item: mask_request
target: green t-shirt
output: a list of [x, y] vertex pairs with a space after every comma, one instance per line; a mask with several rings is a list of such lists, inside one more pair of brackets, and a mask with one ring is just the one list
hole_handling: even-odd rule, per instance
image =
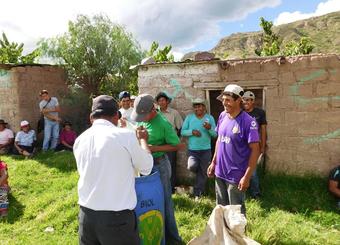
[[[158, 145], [156, 146], [168, 144], [174, 146], [180, 143], [180, 140], [177, 135], [176, 132], [172, 126], [167, 120], [164, 116], [159, 113], [157, 113], [157, 115], [151, 120], [147, 122], [142, 122], [138, 123], [138, 126], [142, 126], [147, 130], [149, 135], [148, 138], [148, 144], [153, 145]], [[157, 158], [165, 154], [165, 152], [156, 152], [152, 153], [153, 157]]]

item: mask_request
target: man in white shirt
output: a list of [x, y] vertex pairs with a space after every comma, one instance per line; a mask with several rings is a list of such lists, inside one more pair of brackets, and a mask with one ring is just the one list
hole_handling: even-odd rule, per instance
[[13, 131], [7, 128], [6, 127], [7, 123], [2, 119], [0, 119], [0, 155], [2, 154], [6, 154], [9, 152], [10, 148], [14, 141], [14, 136]]
[[133, 110], [133, 109], [130, 105], [131, 101], [130, 97], [130, 93], [127, 91], [123, 91], [121, 92], [120, 92], [118, 97], [119, 97], [120, 108], [119, 110], [122, 116], [121, 117], [119, 121], [120, 128], [121, 127], [127, 127], [131, 129], [133, 129], [133, 125], [137, 124], [131, 120], [131, 114]]
[[80, 210], [79, 217], [79, 244], [139, 244], [139, 239], [135, 214], [134, 210], [137, 203], [137, 199], [135, 189], [135, 169], [144, 175], [149, 175], [153, 166], [153, 160], [147, 143], [148, 135], [146, 130], [140, 128], [135, 132], [117, 127], [118, 121], [118, 107], [112, 96], [102, 95], [97, 97], [93, 100], [92, 111], [90, 117], [93, 125], [77, 138], [74, 145], [74, 152], [80, 177], [78, 183], [78, 190]]

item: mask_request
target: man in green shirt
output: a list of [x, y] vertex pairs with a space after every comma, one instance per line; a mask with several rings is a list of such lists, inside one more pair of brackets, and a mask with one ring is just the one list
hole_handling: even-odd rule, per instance
[[154, 104], [154, 99], [151, 95], [145, 94], [141, 94], [135, 99], [134, 108], [131, 115], [131, 119], [138, 122], [138, 127], [146, 129], [148, 133], [148, 142], [154, 161], [154, 170], [159, 171], [164, 192], [165, 215], [165, 235], [167, 243], [181, 243], [181, 239], [179, 235], [174, 214], [174, 209], [171, 194], [171, 189], [172, 189], [170, 181], [171, 175], [171, 166], [168, 158], [165, 152], [175, 151], [181, 149], [183, 146], [171, 124], [167, 120], [167, 119], [158, 112]]

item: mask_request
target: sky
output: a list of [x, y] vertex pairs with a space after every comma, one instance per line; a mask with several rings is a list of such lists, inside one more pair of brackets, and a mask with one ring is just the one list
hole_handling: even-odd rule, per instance
[[171, 44], [177, 61], [183, 54], [193, 51], [208, 51], [214, 47], [220, 39], [233, 33], [255, 31], [260, 30], [258, 18], [263, 17], [267, 20], [273, 21], [275, 25], [287, 23], [340, 10], [340, 0], [141, 0], [60, 0], [56, 1], [46, 0], [10, 0], [12, 1], [1, 1], [0, 31], [5, 33], [10, 41], [24, 43], [24, 53], [32, 51], [36, 47], [36, 43], [42, 38], [48, 38], [64, 34], [68, 29], [68, 22], [76, 20], [77, 15], [81, 14], [91, 16], [98, 14], [103, 14], [109, 17], [112, 21], [125, 27], [127, 31], [131, 33], [144, 49], [148, 49], [153, 41], [159, 42], [161, 46]]

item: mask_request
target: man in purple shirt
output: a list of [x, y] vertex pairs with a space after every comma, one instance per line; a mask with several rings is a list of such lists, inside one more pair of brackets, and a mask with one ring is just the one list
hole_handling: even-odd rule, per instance
[[226, 86], [223, 93], [217, 98], [221, 100], [225, 110], [220, 114], [216, 129], [218, 136], [216, 144], [215, 151], [212, 161], [207, 171], [209, 177], [216, 176], [215, 183], [217, 204], [226, 205], [232, 205], [241, 204], [241, 213], [245, 214], [245, 192], [248, 188], [250, 183], [250, 179], [256, 166], [256, 162], [260, 154], [258, 129], [258, 125], [254, 119], [241, 109], [242, 97], [244, 93], [243, 89], [237, 85], [231, 84]]

